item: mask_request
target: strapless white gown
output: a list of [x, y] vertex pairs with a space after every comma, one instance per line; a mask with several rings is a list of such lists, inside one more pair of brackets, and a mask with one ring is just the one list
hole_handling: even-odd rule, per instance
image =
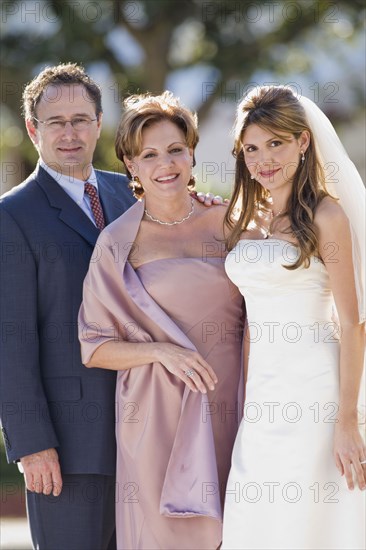
[[320, 260], [313, 258], [308, 269], [286, 270], [283, 265], [291, 265], [298, 252], [298, 248], [284, 240], [241, 240], [226, 258], [226, 270], [229, 277], [239, 288], [246, 299], [251, 343], [244, 413], [232, 455], [232, 465], [226, 493], [222, 550], [306, 550], [360, 550], [365, 548], [365, 491], [349, 491], [335, 464], [332, 452], [335, 421], [338, 405], [339, 383], [339, 342], [336, 325], [333, 319], [334, 305], [327, 272]]

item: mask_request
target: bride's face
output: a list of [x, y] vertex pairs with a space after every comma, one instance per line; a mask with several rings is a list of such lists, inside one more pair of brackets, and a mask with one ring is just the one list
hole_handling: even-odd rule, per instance
[[291, 134], [282, 134], [281, 138], [255, 124], [251, 124], [244, 132], [242, 141], [245, 163], [250, 173], [262, 186], [270, 191], [291, 186], [293, 177], [301, 160], [301, 150], [305, 153], [308, 146], [308, 132], [303, 132], [298, 140]]
[[191, 176], [193, 157], [193, 153], [192, 149], [188, 148], [183, 131], [175, 124], [167, 120], [162, 120], [143, 130], [142, 137], [141, 152], [130, 161], [125, 160], [130, 172], [138, 177], [147, 195], [151, 194], [161, 198], [169, 194], [187, 190], [187, 185]]

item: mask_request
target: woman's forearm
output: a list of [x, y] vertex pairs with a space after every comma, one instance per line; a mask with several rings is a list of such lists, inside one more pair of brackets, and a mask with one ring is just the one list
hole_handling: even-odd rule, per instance
[[357, 420], [357, 405], [361, 379], [364, 362], [365, 336], [364, 332], [365, 328], [364, 323], [359, 325], [342, 327], [341, 340], [340, 369], [340, 389], [339, 412], [338, 418], [340, 422], [345, 422]]
[[116, 341], [108, 341], [97, 348], [89, 361], [85, 366], [101, 368], [112, 370], [124, 370], [152, 363], [157, 360], [159, 344], [154, 342], [150, 343], [136, 343]]
[[[187, 349], [175, 344], [165, 342], [139, 343], [135, 343], [116, 341], [108, 341], [96, 349], [90, 360], [86, 365], [88, 367], [95, 367], [118, 371], [128, 370], [135, 367], [148, 365], [154, 363], [159, 363], [171, 373], [182, 381], [191, 390], [195, 392], [207, 393], [208, 389], [213, 390], [218, 380], [213, 369], [197, 351]], [[188, 377], [187, 371], [192, 371]]]

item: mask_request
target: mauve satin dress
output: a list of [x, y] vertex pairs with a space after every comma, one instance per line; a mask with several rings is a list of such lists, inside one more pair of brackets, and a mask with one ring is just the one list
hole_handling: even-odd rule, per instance
[[[84, 300], [80, 313], [82, 354], [85, 362], [102, 342], [120, 337], [137, 342], [161, 341], [174, 343], [198, 351], [214, 369], [219, 381], [214, 390], [205, 395], [189, 391], [185, 384], [158, 362], [118, 372], [116, 396], [117, 476], [116, 508], [117, 546], [119, 550], [188, 549], [216, 549], [222, 540], [222, 509], [232, 450], [240, 419], [242, 392], [242, 297], [225, 274], [223, 258], [174, 258], [151, 261], [134, 270], [126, 259], [116, 258], [116, 250], [126, 250], [126, 243], [133, 242], [142, 215], [141, 204], [137, 204], [118, 220], [103, 231], [97, 244], [100, 256], [99, 260], [91, 264], [84, 286]], [[93, 332], [93, 323], [100, 328]]]

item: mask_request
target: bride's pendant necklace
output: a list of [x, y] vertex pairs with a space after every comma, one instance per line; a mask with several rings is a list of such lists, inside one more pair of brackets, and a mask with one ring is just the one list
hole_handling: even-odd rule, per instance
[[152, 221], [161, 225], [172, 226], [181, 224], [185, 221], [189, 219], [192, 215], [194, 211], [194, 200], [195, 199], [191, 198], [191, 209], [187, 216], [185, 217], [180, 220], [169, 222], [165, 222], [153, 217], [148, 211], [147, 209], [143, 210], [148, 218]]
[[272, 225], [276, 218], [283, 212], [283, 208], [279, 210], [277, 214], [273, 214], [273, 212], [274, 211], [270, 210], [270, 217], [271, 219], [268, 228], [261, 227], [265, 234], [264, 239], [267, 239], [273, 236], [273, 233], [271, 229], [272, 227]]

